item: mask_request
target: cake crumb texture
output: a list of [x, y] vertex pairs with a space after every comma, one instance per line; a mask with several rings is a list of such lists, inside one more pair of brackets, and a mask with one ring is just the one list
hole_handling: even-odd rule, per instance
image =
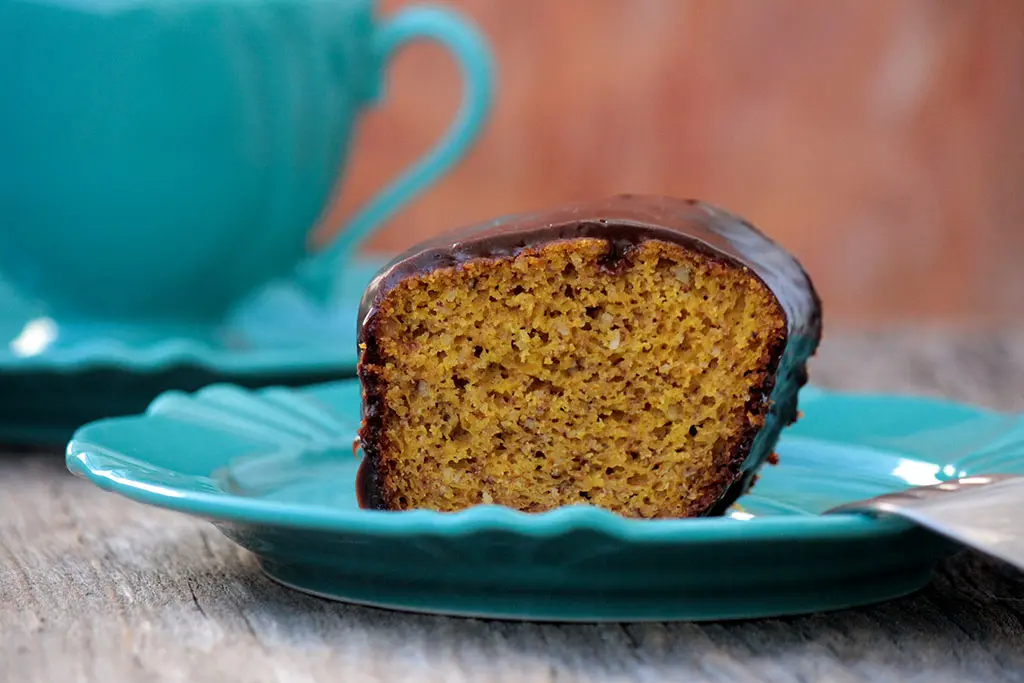
[[582, 503], [600, 506], [630, 517], [683, 517], [704, 514], [739, 477], [753, 438], [767, 417], [775, 367], [786, 341], [786, 317], [773, 293], [747, 268], [676, 244], [650, 239], [611, 259], [609, 242], [594, 237], [550, 242], [505, 258], [478, 259], [405, 278], [381, 300], [368, 336], [373, 349], [359, 368], [365, 384], [378, 394], [374, 463], [383, 500], [390, 509], [425, 508], [449, 512], [485, 502], [533, 512]]

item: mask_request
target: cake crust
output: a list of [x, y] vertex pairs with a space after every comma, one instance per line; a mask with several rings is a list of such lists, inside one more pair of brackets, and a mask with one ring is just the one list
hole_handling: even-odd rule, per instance
[[715, 485], [691, 504], [684, 516], [720, 515], [752, 484], [756, 470], [770, 456], [780, 430], [797, 419], [797, 391], [807, 381], [806, 362], [817, 346], [821, 335], [820, 301], [806, 273], [792, 256], [744, 220], [702, 202], [650, 196], [620, 195], [607, 200], [570, 205], [549, 211], [509, 216], [472, 227], [420, 244], [386, 265], [366, 290], [360, 308], [358, 338], [360, 359], [359, 374], [363, 387], [363, 423], [359, 436], [365, 456], [359, 470], [357, 486], [361, 506], [373, 509], [398, 508], [387, 490], [388, 464], [384, 455], [392, 451], [384, 422], [386, 382], [380, 371], [383, 361], [379, 344], [390, 315], [388, 298], [403, 282], [510, 259], [532, 257], [553, 246], [599, 241], [603, 244], [599, 266], [612, 276], [629, 264], [645, 244], [660, 243], [681, 247], [707, 263], [747, 272], [767, 289], [785, 320], [784, 329], [767, 342], [745, 409], [750, 419], [713, 476]]

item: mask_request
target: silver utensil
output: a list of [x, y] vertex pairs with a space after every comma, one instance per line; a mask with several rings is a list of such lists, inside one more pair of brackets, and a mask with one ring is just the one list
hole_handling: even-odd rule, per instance
[[1024, 569], [1024, 476], [1010, 475], [983, 475], [964, 477], [933, 485], [916, 487], [899, 492], [845, 504], [828, 510], [825, 514], [848, 513], [862, 513], [876, 515], [898, 515], [965, 545]]

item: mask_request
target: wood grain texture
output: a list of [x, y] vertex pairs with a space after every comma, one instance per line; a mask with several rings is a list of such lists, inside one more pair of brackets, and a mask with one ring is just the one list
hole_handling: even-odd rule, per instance
[[[704, 198], [745, 215], [796, 253], [816, 278], [833, 320], [866, 321], [914, 316], [941, 319], [1018, 320], [1024, 309], [1024, 193], [1018, 192], [1024, 163], [1024, 4], [1017, 0], [950, 2], [943, 0], [833, 0], [829, 2], [722, 0], [455, 0], [449, 3], [476, 21], [493, 42], [501, 75], [497, 107], [483, 140], [454, 172], [395, 219], [372, 246], [394, 250], [447, 228], [509, 212], [623, 191], [663, 193]], [[358, 137], [350, 173], [323, 229], [328, 233], [351, 210], [436, 139], [452, 115], [460, 94], [456, 72], [440, 48], [418, 44], [399, 56], [389, 77], [388, 101], [367, 116]], [[381, 4], [385, 15], [416, 0], [387, 0]]]
[[[817, 681], [822, 683], [1024, 681], [1024, 574], [968, 552], [948, 561], [930, 586], [915, 596], [872, 607], [794, 618], [703, 624], [556, 625], [494, 622], [401, 614], [326, 602], [283, 589], [262, 577], [250, 556], [232, 545], [208, 524], [123, 500], [67, 475], [60, 454], [10, 453], [0, 456], [0, 681], [19, 683], [87, 682], [276, 683], [335, 681], [437, 683], [678, 681], [728, 683]], [[945, 395], [1001, 408], [1024, 410], [1024, 329], [974, 338], [924, 330], [879, 335], [830, 334], [813, 366], [814, 379], [824, 385]]]

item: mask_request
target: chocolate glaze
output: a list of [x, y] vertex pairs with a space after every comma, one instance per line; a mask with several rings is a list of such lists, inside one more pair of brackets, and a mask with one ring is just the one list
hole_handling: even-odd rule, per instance
[[754, 402], [770, 397], [771, 405], [764, 426], [747, 437], [739, 449], [744, 456], [736, 459], [721, 497], [708, 503], [705, 515], [721, 514], [751, 486], [757, 469], [770, 455], [782, 428], [797, 419], [797, 390], [807, 382], [806, 361], [815, 352], [821, 337], [821, 305], [812, 283], [796, 259], [745, 220], [703, 202], [658, 196], [618, 195], [604, 200], [573, 204], [546, 211], [507, 216], [431, 239], [401, 254], [381, 270], [364, 292], [359, 313], [358, 339], [360, 356], [359, 375], [363, 384], [363, 424], [360, 434], [365, 456], [359, 470], [357, 488], [361, 507], [383, 510], [387, 505], [380, 487], [376, 458], [381, 446], [383, 397], [379, 381], [367, 368], [380, 362], [375, 326], [379, 304], [396, 285], [408, 277], [426, 274], [438, 269], [456, 267], [475, 259], [503, 259], [557, 241], [584, 238], [605, 239], [610, 246], [602, 264], [610, 270], [618, 269], [634, 247], [647, 240], [660, 240], [686, 247], [752, 272], [773, 292], [787, 318], [787, 337], [772, 354], [772, 372], [764, 386], [755, 391]]

